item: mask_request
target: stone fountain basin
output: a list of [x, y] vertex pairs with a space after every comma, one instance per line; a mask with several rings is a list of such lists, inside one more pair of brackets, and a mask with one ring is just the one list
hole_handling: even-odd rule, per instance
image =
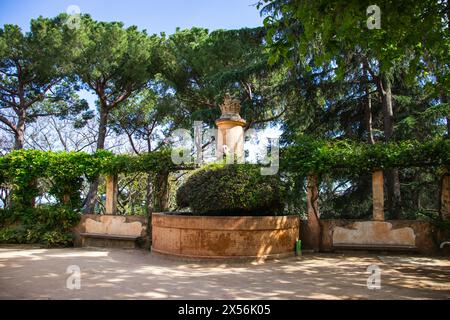
[[259, 259], [288, 257], [294, 255], [295, 244], [299, 237], [299, 230], [300, 220], [298, 216], [200, 216], [152, 213], [152, 252], [167, 255], [185, 258], [216, 259]]

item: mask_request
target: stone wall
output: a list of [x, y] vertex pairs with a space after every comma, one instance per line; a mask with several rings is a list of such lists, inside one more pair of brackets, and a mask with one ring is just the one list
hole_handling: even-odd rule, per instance
[[143, 245], [148, 247], [149, 243], [148, 226], [148, 221], [147, 217], [143, 216], [110, 215], [102, 215], [86, 214], [81, 217], [80, 223], [74, 228], [75, 237], [74, 242], [74, 246], [81, 246], [81, 240], [80, 233], [91, 233], [113, 235], [141, 236], [143, 240]]

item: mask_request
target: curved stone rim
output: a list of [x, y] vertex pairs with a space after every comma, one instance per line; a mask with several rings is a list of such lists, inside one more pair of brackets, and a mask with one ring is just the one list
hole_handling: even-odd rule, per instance
[[174, 215], [162, 213], [152, 213], [152, 226], [168, 228], [188, 229], [199, 230], [219, 230], [228, 231], [251, 230], [259, 230], [263, 231], [272, 230], [282, 230], [300, 228], [300, 217], [295, 215], [271, 216], [216, 216], [184, 215]]

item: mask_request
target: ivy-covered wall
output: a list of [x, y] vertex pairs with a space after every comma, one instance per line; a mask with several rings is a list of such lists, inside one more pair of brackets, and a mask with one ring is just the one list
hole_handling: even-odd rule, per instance
[[[81, 208], [82, 204], [81, 193], [84, 180], [91, 181], [99, 175], [140, 172], [151, 172], [158, 173], [172, 170], [169, 149], [140, 156], [116, 155], [106, 151], [97, 152], [93, 154], [69, 152], [48, 152], [33, 150], [19, 150], [0, 158], [0, 185], [7, 185], [11, 192], [9, 208], [0, 208], [0, 243], [39, 243], [50, 246], [62, 246], [71, 245], [73, 238], [72, 229], [78, 222], [81, 216]], [[50, 179], [51, 183], [46, 192], [56, 199], [56, 203], [34, 206], [34, 199], [40, 194], [37, 181], [42, 178]]]
[[[106, 151], [101, 151], [93, 154], [69, 152], [48, 152], [33, 150], [25, 150], [15, 151], [0, 158], [0, 185], [7, 184], [12, 191], [9, 209], [0, 209], [0, 242], [41, 242], [49, 245], [70, 243], [70, 231], [80, 218], [81, 200], [81, 191], [84, 180], [91, 181], [99, 175], [126, 174], [141, 172], [160, 174], [187, 168], [172, 164], [170, 148], [138, 156], [116, 155]], [[436, 139], [424, 142], [407, 141], [369, 145], [346, 140], [337, 140], [331, 141], [303, 138], [293, 145], [282, 148], [280, 155], [280, 170], [299, 176], [348, 173], [358, 175], [366, 174], [378, 169], [418, 167], [431, 167], [442, 168], [450, 166], [450, 139], [446, 138]], [[34, 206], [34, 200], [39, 193], [36, 181], [40, 178], [52, 179], [52, 183], [47, 192], [57, 200], [57, 204]]]

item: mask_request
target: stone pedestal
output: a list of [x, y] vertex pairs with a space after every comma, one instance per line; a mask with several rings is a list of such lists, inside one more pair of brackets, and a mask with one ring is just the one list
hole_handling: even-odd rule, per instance
[[238, 163], [243, 163], [245, 159], [244, 146], [244, 127], [247, 123], [239, 116], [240, 109], [240, 105], [238, 101], [233, 99], [228, 95], [224, 98], [224, 102], [220, 107], [223, 115], [215, 122], [218, 128], [216, 155], [217, 159], [223, 159], [224, 155], [231, 157], [232, 160], [236, 159]]
[[231, 120], [222, 119], [215, 122], [218, 128], [217, 143], [217, 149], [216, 154], [218, 159], [222, 159], [226, 154], [233, 156], [239, 161], [237, 162], [243, 162], [245, 157], [244, 150], [244, 127], [245, 123]]

